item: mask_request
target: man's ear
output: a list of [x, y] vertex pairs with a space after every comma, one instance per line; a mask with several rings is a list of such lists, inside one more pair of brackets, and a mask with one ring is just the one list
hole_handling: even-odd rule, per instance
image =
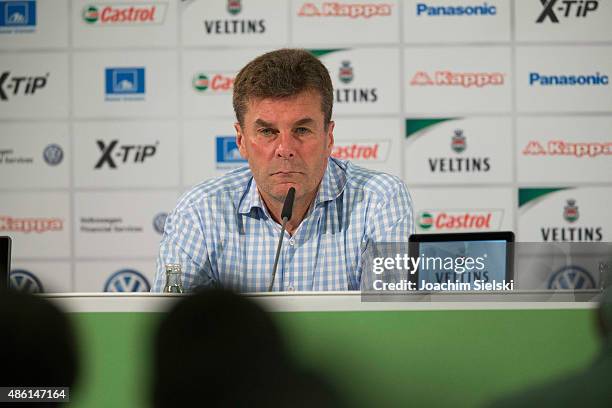
[[246, 144], [245, 137], [246, 137], [243, 132], [241, 126], [239, 122], [235, 122], [234, 126], [236, 133], [236, 142], [240, 153], [242, 157], [246, 160], [248, 160], [248, 153], [246, 148]]
[[328, 125], [327, 132], [326, 130], [327, 143], [326, 147], [329, 152], [330, 156], [334, 143], [334, 137], [333, 132], [335, 124], [335, 122], [334, 121], [330, 121]]

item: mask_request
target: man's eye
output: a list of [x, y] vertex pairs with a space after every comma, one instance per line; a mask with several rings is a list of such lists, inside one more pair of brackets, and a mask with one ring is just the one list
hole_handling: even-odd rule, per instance
[[259, 133], [262, 135], [267, 136], [271, 136], [275, 134], [274, 130], [270, 128], [261, 128], [263, 129], [259, 129], [258, 132]]
[[305, 134], [310, 133], [310, 129], [303, 127], [299, 127], [295, 129], [295, 132], [298, 134]]

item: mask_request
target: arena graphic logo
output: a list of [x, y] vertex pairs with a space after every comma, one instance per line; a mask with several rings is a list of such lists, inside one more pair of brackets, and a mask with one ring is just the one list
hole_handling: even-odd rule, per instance
[[146, 92], [145, 75], [145, 67], [110, 67], [105, 69], [105, 101], [142, 101]]
[[100, 157], [94, 166], [94, 169], [102, 169], [105, 165], [112, 169], [117, 169], [119, 164], [143, 164], [149, 158], [155, 155], [159, 146], [159, 140], [152, 144], [143, 145], [125, 144], [119, 144], [118, 138], [107, 142], [103, 140], [96, 140], [96, 143], [101, 153]]
[[576, 290], [595, 289], [596, 285], [595, 281], [591, 274], [584, 268], [577, 266], [566, 266], [551, 275], [548, 281], [548, 289], [566, 289]]
[[[335, 103], [375, 103], [378, 99], [378, 88], [358, 88], [336, 87], [335, 92]], [[338, 70], [338, 77], [341, 82], [345, 84], [351, 83], [354, 79], [354, 69], [351, 65], [351, 61], [343, 60]]]
[[48, 73], [38, 76], [23, 76], [21, 75], [17, 76], [11, 73], [11, 71], [5, 71], [0, 74], [0, 100], [6, 101], [15, 96], [33, 96], [39, 89], [43, 89], [47, 84], [50, 74]]
[[235, 76], [224, 73], [218, 73], [212, 74], [201, 72], [197, 72], [192, 79], [192, 85], [195, 90], [200, 93], [228, 94], [232, 93]]
[[[599, 226], [572, 226], [570, 227], [542, 227], [541, 232], [542, 238], [544, 242], [598, 242], [603, 240], [603, 227]], [[574, 224], [578, 221], [580, 216], [579, 209], [577, 205], [577, 200], [571, 198], [566, 200], [566, 204], [563, 208], [562, 216], [565, 221], [570, 224]]]
[[[491, 167], [491, 157], [439, 157], [428, 159], [430, 173], [485, 173], [490, 171]], [[462, 154], [467, 148], [467, 140], [462, 129], [455, 129], [451, 141], [451, 149], [458, 154]]]
[[[206, 34], [211, 35], [218, 35], [251, 34], [263, 34], [266, 30], [266, 19], [217, 19], [215, 20], [204, 20], [203, 23]], [[242, 10], [243, 6], [241, 0], [227, 0], [227, 12], [232, 16], [238, 15]]]
[[543, 9], [536, 19], [536, 23], [540, 24], [548, 21], [555, 24], [561, 23], [560, 22], [559, 18], [567, 19], [574, 18], [584, 18], [588, 17], [588, 14], [594, 12], [598, 9], [599, 4], [599, 0], [540, 0]]
[[0, 34], [27, 33], [35, 32], [35, 28], [37, 24], [37, 15], [36, 0], [26, 0], [14, 1], [0, 0]]
[[410, 86], [458, 86], [466, 88], [476, 87], [480, 88], [488, 86], [502, 86], [505, 82], [505, 74], [500, 72], [456, 72], [448, 71], [436, 71], [431, 74], [424, 71], [417, 71], [413, 76], [410, 82]]
[[156, 232], [161, 235], [164, 231], [165, 224], [168, 214], [164, 212], [161, 212], [154, 217], [153, 222], [153, 227]]
[[43, 151], [43, 158], [46, 163], [50, 166], [55, 166], [59, 164], [63, 161], [64, 153], [62, 147], [56, 144], [47, 145]]
[[162, 24], [164, 21], [167, 7], [167, 3], [163, 3], [157, 2], [153, 3], [147, 2], [146, 4], [140, 3], [123, 3], [119, 4], [113, 3], [96, 3], [85, 7], [82, 13], [83, 21], [88, 24], [94, 26], [133, 26]]
[[504, 209], [487, 209], [481, 210], [463, 209], [428, 209], [422, 211], [419, 215], [418, 225], [421, 230], [426, 231], [449, 231], [453, 232], [470, 231], [494, 231], [500, 229], [503, 218]]
[[240, 153], [237, 145], [235, 136], [230, 136], [220, 135], [216, 137], [216, 163], [218, 169], [225, 169], [238, 167], [247, 163], [247, 160], [242, 157]]
[[32, 273], [26, 270], [21, 269], [11, 270], [9, 278], [10, 282], [10, 287], [20, 292], [33, 293], [44, 293], [44, 289], [42, 284], [38, 277]]
[[112, 274], [107, 280], [104, 286], [104, 292], [149, 292], [151, 287], [149, 282], [145, 276], [136, 270], [130, 269], [123, 269]]

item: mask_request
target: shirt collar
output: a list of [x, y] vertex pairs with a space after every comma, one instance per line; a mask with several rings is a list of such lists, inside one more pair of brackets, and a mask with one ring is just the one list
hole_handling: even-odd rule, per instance
[[[328, 161], [327, 167], [321, 182], [315, 201], [315, 206], [336, 199], [343, 191], [346, 184], [346, 174], [345, 170], [347, 166], [347, 162], [331, 158]], [[238, 208], [238, 213], [243, 214], [249, 214], [253, 208], [260, 208], [267, 216], [268, 212], [258, 191], [255, 179], [251, 176], [249, 183]]]

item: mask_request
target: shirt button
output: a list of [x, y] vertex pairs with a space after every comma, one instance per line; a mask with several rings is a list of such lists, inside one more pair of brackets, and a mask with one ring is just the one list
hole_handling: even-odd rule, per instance
[[286, 289], [291, 292], [295, 291], [294, 287], [291, 285]]
[[293, 246], [295, 245], [295, 241], [294, 239], [290, 239], [289, 242], [290, 245]]

